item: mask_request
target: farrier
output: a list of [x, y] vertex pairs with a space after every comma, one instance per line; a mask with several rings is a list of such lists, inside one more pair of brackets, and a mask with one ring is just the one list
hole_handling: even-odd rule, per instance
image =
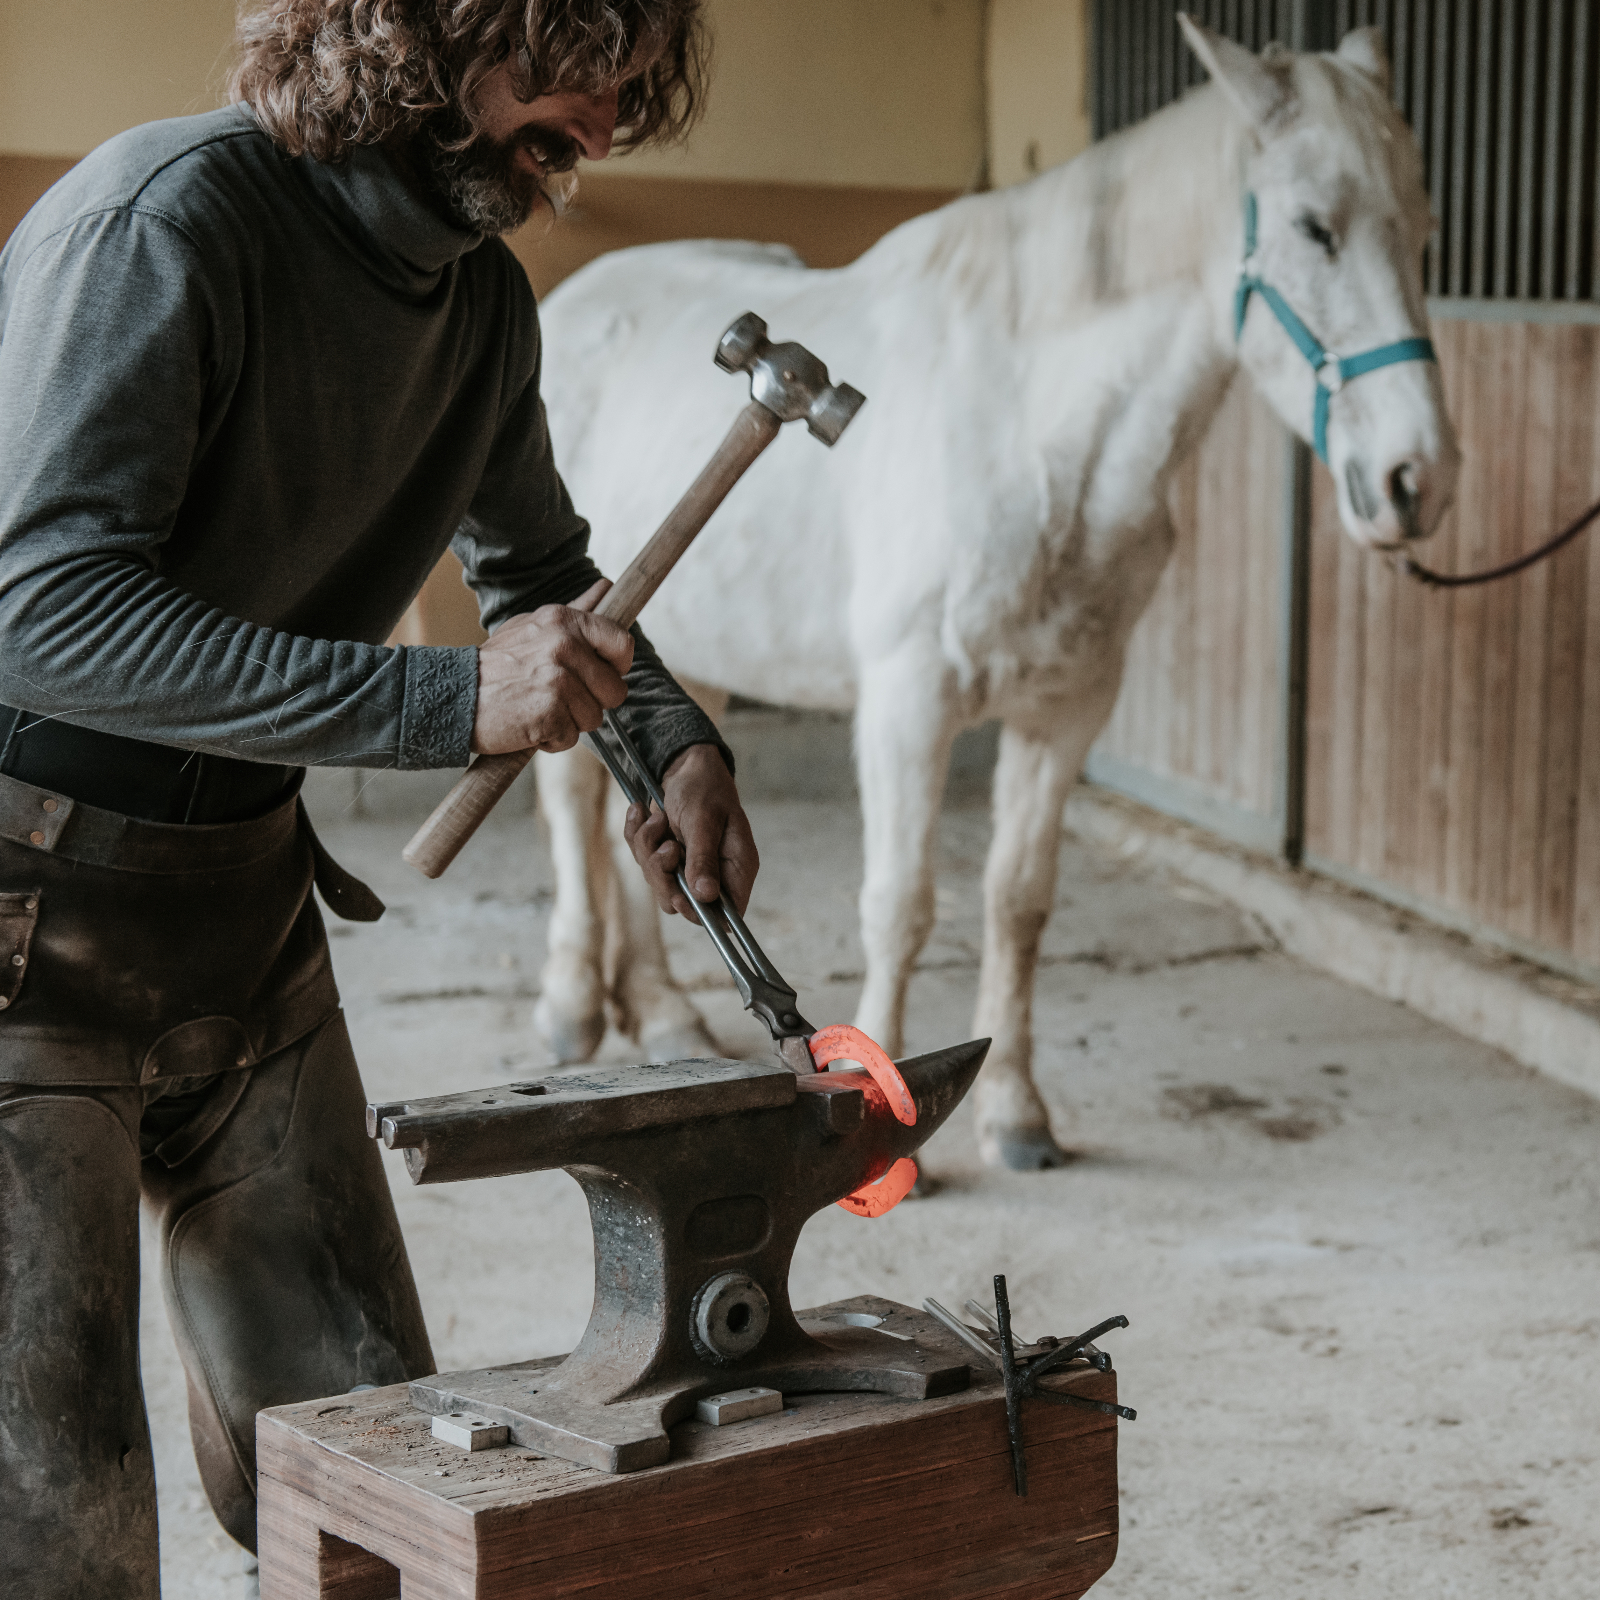
[[[587, 613], [600, 593], [583, 523], [555, 472], [540, 396], [538, 319], [525, 275], [499, 236], [560, 195], [578, 156], [681, 134], [696, 111], [704, 52], [697, 0], [271, 0], [245, 18], [229, 109], [130, 130], [94, 152], [36, 205], [0, 256], [0, 1274], [0, 1590], [10, 1597], [157, 1595], [155, 1488], [137, 1361], [139, 1196], [160, 1220], [166, 1300], [188, 1374], [191, 1428], [207, 1495], [235, 1539], [254, 1546], [253, 1418], [258, 1408], [432, 1371], [428, 1339], [379, 1161], [361, 1126], [361, 1094], [312, 884], [337, 914], [370, 919], [382, 906], [320, 849], [296, 797], [305, 766], [454, 767], [475, 751], [568, 747], [612, 706], [661, 778], [697, 894], [746, 900], [757, 860], [721, 739], [640, 637]], [[480, 650], [383, 645], [447, 544], [459, 555], [493, 637]], [[677, 852], [661, 816], [632, 817], [629, 837], [665, 905]]]

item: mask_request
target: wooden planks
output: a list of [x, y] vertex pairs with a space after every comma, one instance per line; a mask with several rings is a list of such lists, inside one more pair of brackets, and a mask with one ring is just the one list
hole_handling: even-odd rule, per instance
[[[1588, 535], [1547, 564], [1499, 585], [1453, 592], [1424, 590], [1342, 533], [1331, 479], [1319, 464], [1314, 474], [1306, 814], [1308, 860], [1584, 973], [1600, 969], [1600, 535]], [[1131, 643], [1123, 694], [1096, 752], [1264, 816], [1273, 811], [1278, 743], [1279, 558], [1284, 514], [1281, 428], [1240, 381], [1172, 490], [1175, 555]], [[1466, 458], [1455, 507], [1420, 556], [1444, 572], [1488, 567], [1535, 545], [1600, 497], [1600, 327], [1439, 319], [1434, 326], [1448, 402]]]
[[[621, 1476], [603, 1475], [515, 1448], [468, 1455], [434, 1441], [427, 1418], [409, 1409], [404, 1386], [264, 1412], [257, 1425], [262, 1600], [386, 1600], [403, 1588], [405, 1600], [529, 1600], [580, 1595], [586, 1600], [802, 1597], [860, 1600], [905, 1592], [926, 1600], [1074, 1600], [1111, 1566], [1117, 1549], [1116, 1420], [1081, 1409], [1027, 1403], [1024, 1416], [1031, 1494], [1014, 1495], [999, 1378], [983, 1372], [966, 1393], [916, 1403], [869, 1395], [791, 1396], [784, 1412], [719, 1429], [693, 1421], [673, 1430], [674, 1458], [663, 1467]], [[1114, 1400], [1115, 1374], [1084, 1373], [1069, 1380], [1075, 1390]]]
[[[1590, 537], [1515, 579], [1455, 593], [1423, 590], [1351, 544], [1338, 527], [1331, 483], [1319, 468], [1315, 500], [1307, 847], [1312, 859], [1584, 968], [1600, 967], [1600, 554]], [[1600, 497], [1600, 329], [1580, 325], [1438, 321], [1434, 334], [1466, 460], [1456, 505], [1421, 557], [1439, 571], [1469, 570], [1503, 561], [1538, 543]]]
[[1285, 430], [1242, 377], [1234, 383], [1200, 447], [1175, 475], [1169, 501], [1175, 532], [1174, 555], [1129, 643], [1122, 693], [1096, 751], [1152, 774], [1201, 789], [1233, 805], [1268, 818], [1274, 810], [1278, 779], [1281, 544], [1284, 509]]

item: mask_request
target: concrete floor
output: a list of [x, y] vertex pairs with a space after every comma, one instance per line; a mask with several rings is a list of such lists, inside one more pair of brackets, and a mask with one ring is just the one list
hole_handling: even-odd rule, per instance
[[[1408, 1012], [1308, 970], [1270, 949], [1237, 912], [1131, 858], [1114, 859], [1069, 841], [1037, 993], [1038, 1078], [1075, 1164], [1029, 1177], [983, 1171], [964, 1115], [929, 1148], [942, 1191], [871, 1223], [831, 1208], [806, 1230], [794, 1272], [797, 1305], [863, 1292], [957, 1304], [1006, 1270], [1021, 1330], [1066, 1332], [1121, 1311], [1133, 1325], [1107, 1340], [1138, 1422], [1122, 1425], [1123, 1531], [1119, 1558], [1096, 1600], [1155, 1600], [1517, 1596], [1593, 1600], [1600, 1570], [1600, 1106]], [[440, 883], [426, 884], [397, 859], [410, 823], [359, 821], [324, 806], [325, 842], [389, 901], [390, 915], [374, 927], [332, 924], [337, 964], [369, 1092], [380, 1098], [494, 1085], [542, 1063], [529, 1031], [551, 884], [547, 848], [530, 818], [498, 818]], [[577, 1187], [560, 1173], [414, 1191], [397, 1159], [390, 1168], [439, 1362], [448, 1369], [565, 1350], [579, 1337], [591, 1292], [589, 1227]], [[751, 921], [818, 1021], [849, 1020], [860, 981], [853, 903], [860, 863], [854, 805], [780, 802], [752, 807], [765, 865]], [[188, 1450], [179, 1371], [155, 1296], [146, 1306], [145, 1369], [160, 1478], [166, 1600], [244, 1595], [238, 1553], [209, 1519]], [[914, 982], [910, 1047], [924, 1049], [967, 1036], [976, 981], [985, 812], [946, 812], [938, 927]], [[674, 923], [673, 951], [730, 1054], [761, 1046], [699, 931]]]

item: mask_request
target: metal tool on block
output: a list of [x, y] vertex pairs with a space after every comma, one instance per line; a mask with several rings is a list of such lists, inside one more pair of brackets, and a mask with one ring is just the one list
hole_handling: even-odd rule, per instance
[[688, 1060], [663, 1065], [600, 1068], [476, 1092], [368, 1106], [367, 1131], [404, 1155], [413, 1182], [436, 1183], [554, 1168], [570, 1171], [588, 1198], [595, 1243], [595, 1301], [584, 1336], [566, 1360], [448, 1374], [413, 1381], [411, 1399], [424, 1412], [507, 1429], [512, 1442], [615, 1474], [665, 1462], [669, 1427], [692, 1416], [700, 1398], [758, 1386], [786, 1393], [873, 1391], [914, 1399], [956, 1392], [969, 1383], [966, 1363], [885, 1326], [797, 1320], [787, 1290], [791, 1256], [806, 1219], [893, 1168], [943, 1124], [978, 1074], [989, 1044], [980, 1039], [893, 1065], [911, 1103], [909, 1121], [892, 1112], [873, 1078], [857, 1071], [798, 1074], [779, 1062]]
[[[739, 478], [775, 438], [784, 422], [803, 421], [812, 435], [831, 448], [865, 402], [865, 396], [848, 384], [832, 384], [826, 366], [799, 343], [771, 343], [764, 320], [747, 311], [723, 332], [713, 359], [723, 371], [749, 373], [752, 397], [704, 469], [595, 610], [627, 629]], [[406, 846], [402, 857], [430, 878], [440, 876], [535, 753], [529, 750], [479, 756]]]
[[996, 1306], [994, 1314], [969, 1298], [964, 1308], [978, 1319], [978, 1328], [965, 1323], [933, 1299], [925, 1299], [922, 1306], [961, 1341], [1001, 1372], [1005, 1390], [1008, 1433], [1013, 1459], [1014, 1486], [1018, 1496], [1027, 1496], [1027, 1466], [1022, 1435], [1021, 1400], [1032, 1397], [1060, 1405], [1081, 1407], [1129, 1420], [1136, 1420], [1136, 1411], [1120, 1404], [1041, 1387], [1040, 1380], [1049, 1374], [1064, 1375], [1074, 1367], [1090, 1367], [1109, 1372], [1112, 1360], [1092, 1342], [1112, 1329], [1129, 1327], [1128, 1318], [1117, 1314], [1072, 1339], [1044, 1336], [1030, 1344], [1016, 1340], [1013, 1332], [1006, 1278], [1003, 1274], [993, 1277]]

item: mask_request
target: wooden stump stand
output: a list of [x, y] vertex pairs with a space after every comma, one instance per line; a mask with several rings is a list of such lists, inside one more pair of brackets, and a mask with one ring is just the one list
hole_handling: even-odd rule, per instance
[[[1023, 1402], [1029, 1496], [1015, 1495], [999, 1374], [974, 1367], [968, 1391], [914, 1402], [865, 1393], [788, 1396], [784, 1411], [721, 1427], [690, 1420], [672, 1430], [672, 1460], [657, 1468], [612, 1476], [511, 1446], [471, 1454], [438, 1441], [401, 1386], [278, 1408], [258, 1418], [260, 1579], [263, 1600], [664, 1600], [701, 1595], [722, 1600], [878, 1600], [903, 1595], [922, 1600], [1076, 1600], [1112, 1565], [1117, 1547], [1116, 1419], [1086, 1409]], [[1116, 1400], [1115, 1374], [1079, 1370], [1056, 1386], [1100, 1400]], [[934, 1319], [909, 1311], [929, 1345], [954, 1345]], [[557, 1364], [551, 1359], [505, 1370], [533, 1374]]]

